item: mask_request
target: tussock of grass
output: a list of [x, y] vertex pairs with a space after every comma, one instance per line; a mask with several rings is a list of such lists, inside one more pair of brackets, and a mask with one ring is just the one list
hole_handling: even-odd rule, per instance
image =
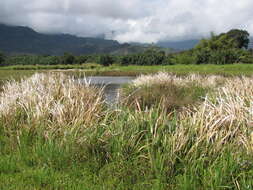
[[139, 109], [144, 110], [149, 108], [153, 106], [157, 106], [158, 104], [164, 108], [168, 111], [172, 111], [176, 109], [180, 109], [187, 106], [193, 105], [201, 101], [206, 95], [212, 89], [224, 80], [222, 77], [216, 76], [212, 76], [206, 77], [198, 75], [191, 75], [184, 77], [179, 77], [175, 75], [162, 72], [152, 75], [143, 75], [134, 80], [132, 83], [126, 86], [122, 90], [122, 94], [123, 104]]
[[[36, 75], [27, 80], [23, 80], [19, 83], [14, 82], [6, 84], [1, 96], [1, 106], [7, 102], [5, 109], [1, 108], [0, 127], [0, 180], [0, 189], [64, 189], [173, 189], [177, 190], [198, 189], [253, 189], [253, 165], [252, 158], [253, 154], [252, 125], [252, 78], [222, 78], [216, 77], [204, 78], [197, 76], [192, 76], [181, 78], [170, 76], [168, 83], [184, 89], [189, 93], [188, 85], [194, 83], [201, 87], [210, 86], [217, 89], [210, 93], [205, 94], [203, 101], [191, 106], [191, 108], [182, 106], [181, 112], [169, 112], [157, 103], [145, 110], [133, 109], [126, 106], [120, 106], [116, 109], [103, 108], [100, 91], [88, 85], [82, 85], [77, 81], [63, 75]], [[49, 100], [68, 107], [65, 112], [56, 112], [63, 115], [49, 116], [56, 104], [51, 104]], [[45, 99], [48, 104], [42, 109], [38, 103]], [[157, 84], [155, 79], [154, 82], [145, 84], [144, 86]], [[10, 98], [18, 94], [20, 99]], [[143, 83], [138, 83], [138, 88], [143, 87]], [[167, 85], [167, 81], [162, 81], [163, 85]], [[77, 131], [76, 124], [80, 123]], [[56, 130], [59, 135], [54, 135]], [[11, 127], [12, 133], [8, 132]]]
[[[185, 122], [187, 126], [191, 126], [200, 134], [199, 142], [203, 141], [213, 143], [215, 140], [218, 147], [216, 148], [221, 149], [224, 144], [234, 142], [239, 148], [243, 146], [247, 151], [252, 153], [253, 149], [253, 142], [250, 138], [253, 133], [252, 127], [253, 119], [253, 98], [252, 94], [253, 90], [252, 84], [253, 80], [252, 78], [241, 77], [241, 78], [236, 77], [231, 79], [226, 79], [224, 86], [220, 87], [215, 95], [216, 96], [207, 96], [202, 104], [194, 109], [194, 110], [182, 113], [183, 117], [182, 118]], [[212, 149], [209, 149], [209, 153], [210, 153]]]
[[160, 72], [152, 75], [142, 75], [133, 81], [133, 86], [137, 87], [144, 86], [160, 85], [161, 84], [168, 85], [173, 84], [175, 85], [186, 86], [189, 84], [193, 83], [196, 85], [206, 87], [214, 87], [216, 86], [218, 82], [220, 82], [224, 80], [224, 77], [214, 75], [208, 76], [203, 76], [195, 74], [193, 74], [185, 76], [179, 76], [172, 74], [164, 72]]
[[57, 126], [71, 125], [75, 126], [80, 125], [85, 125], [90, 126], [98, 119], [103, 107], [102, 93], [102, 89], [98, 89], [94, 87], [89, 86], [89, 84], [75, 79], [62, 74], [36, 74], [29, 78], [18, 82], [12, 81], [6, 82], [2, 88], [3, 90], [0, 96], [0, 113], [1, 118], [5, 123], [17, 120], [21, 123], [34, 123], [43, 121], [48, 125], [53, 128]]

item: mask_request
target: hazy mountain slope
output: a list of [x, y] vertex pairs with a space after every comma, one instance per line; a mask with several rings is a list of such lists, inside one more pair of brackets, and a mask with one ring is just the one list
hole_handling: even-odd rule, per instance
[[66, 34], [57, 34], [53, 35], [43, 34], [37, 32], [27, 27], [13, 26], [9, 26], [0, 24], [0, 50], [9, 53], [19, 53], [42, 54], [46, 54], [57, 55], [62, 54], [65, 52], [70, 52], [74, 54], [81, 54], [104, 53], [108, 53], [115, 50], [120, 49], [122, 45], [117, 42], [118, 41], [99, 39], [100, 38], [84, 38]]
[[185, 50], [193, 48], [199, 41], [198, 39], [194, 39], [192, 40], [173, 41], [168, 41], [160, 42], [156, 43], [156, 45], [167, 48], [172, 48], [178, 50]]

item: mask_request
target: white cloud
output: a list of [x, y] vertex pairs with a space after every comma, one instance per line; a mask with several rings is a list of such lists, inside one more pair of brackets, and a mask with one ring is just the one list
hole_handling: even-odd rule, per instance
[[113, 30], [113, 38], [122, 42], [129, 42], [133, 41], [140, 42], [155, 42], [165, 40], [173, 40], [194, 38], [206, 36], [212, 31], [217, 33], [224, 32], [233, 28], [240, 28], [248, 30], [253, 35], [253, 24], [251, 21], [253, 18], [253, 0], [185, 0], [53, 0], [36, 0], [32, 1], [28, 0], [0, 0], [0, 22], [18, 25], [26, 25], [32, 27], [38, 31], [45, 32], [52, 32], [69, 33], [84, 36], [95, 36], [101, 34], [110, 34]]

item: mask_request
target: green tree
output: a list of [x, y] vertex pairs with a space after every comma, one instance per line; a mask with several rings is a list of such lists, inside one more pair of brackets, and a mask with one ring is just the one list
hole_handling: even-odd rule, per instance
[[235, 48], [238, 49], [245, 48], [247, 49], [249, 42], [249, 33], [246, 31], [245, 30], [233, 29], [226, 33], [222, 33], [219, 35], [218, 36], [213, 33], [212, 33], [210, 38], [208, 39], [203, 39], [196, 45], [195, 49], [199, 49], [203, 50], [203, 48], [210, 50], [218, 50]]
[[4, 53], [0, 52], [0, 65], [1, 65], [5, 62], [5, 58], [6, 58]]
[[228, 32], [227, 33], [228, 37], [232, 39], [235, 45], [235, 48], [243, 48], [247, 49], [248, 48], [249, 40], [249, 33], [245, 30], [233, 29]]
[[70, 53], [64, 53], [64, 55], [62, 57], [62, 64], [73, 64], [75, 60], [75, 57]]
[[102, 66], [107, 66], [112, 65], [114, 61], [112, 56], [108, 55], [101, 55], [99, 60], [99, 64], [104, 65]]
[[86, 55], [80, 55], [82, 56], [77, 56], [76, 59], [76, 63], [79, 64], [83, 64], [87, 62], [85, 61], [87, 61], [89, 57]]

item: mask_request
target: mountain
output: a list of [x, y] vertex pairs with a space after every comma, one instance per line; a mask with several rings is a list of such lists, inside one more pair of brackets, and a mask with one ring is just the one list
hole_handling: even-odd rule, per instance
[[79, 37], [67, 34], [42, 34], [37, 32], [32, 29], [27, 27], [17, 26], [11, 26], [0, 24], [0, 50], [8, 54], [42, 54], [57, 55], [61, 55], [65, 52], [69, 52], [76, 55], [83, 54], [108, 53], [115, 51], [119, 49], [123, 48], [123, 45], [113, 40], [107, 40], [99, 38], [89, 38]]
[[[165, 41], [156, 43], [156, 45], [161, 47], [168, 48], [173, 48], [175, 50], [186, 50], [191, 49], [197, 45], [197, 43], [201, 40], [199, 39], [193, 39], [191, 40], [174, 41]], [[249, 49], [252, 48], [253, 50], [253, 39], [251, 36], [250, 38], [250, 42], [248, 47]]]
[[176, 51], [170, 48], [161, 47], [153, 44], [149, 44], [133, 43], [124, 43], [126, 44], [122, 44], [121, 48], [118, 49], [112, 52], [111, 53], [111, 54], [116, 55], [125, 55], [129, 54], [140, 53], [144, 52], [149, 49], [152, 49], [158, 51], [163, 51], [167, 54], [169, 54], [174, 52]]
[[168, 48], [172, 48], [178, 50], [185, 50], [193, 48], [199, 41], [198, 39], [193, 39], [191, 40], [174, 41], [165, 41], [156, 43], [156, 45], [161, 47]]

